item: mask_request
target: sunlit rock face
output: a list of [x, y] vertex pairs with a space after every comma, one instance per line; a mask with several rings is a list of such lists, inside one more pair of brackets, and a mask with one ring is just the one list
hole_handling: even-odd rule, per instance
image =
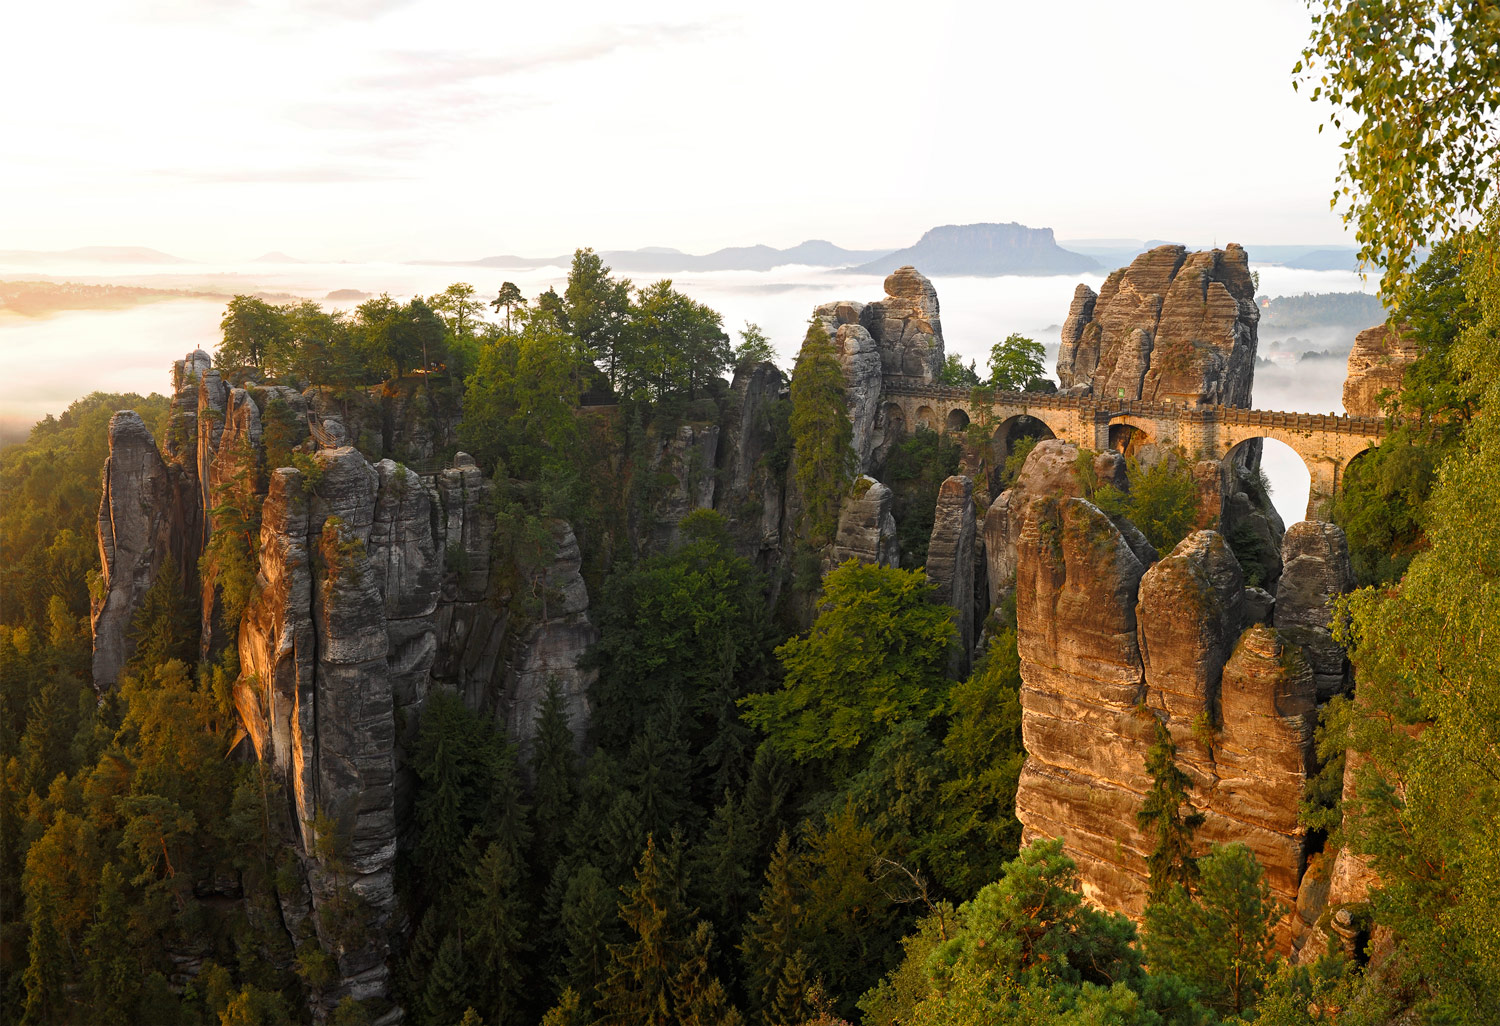
[[1110, 273], [1097, 295], [1080, 284], [1064, 324], [1056, 371], [1063, 389], [1108, 398], [1185, 402], [1249, 407], [1259, 319], [1246, 252], [1233, 243], [1224, 249], [1190, 253], [1182, 246], [1160, 246], [1136, 257], [1129, 266]]
[[1337, 525], [1318, 521], [1302, 521], [1287, 530], [1283, 544], [1284, 570], [1278, 581], [1276, 593], [1275, 626], [1283, 636], [1301, 648], [1312, 671], [1320, 702], [1348, 690], [1351, 682], [1347, 655], [1332, 635], [1333, 603], [1338, 597], [1353, 590], [1356, 584], [1351, 566], [1346, 535]]
[[1384, 415], [1386, 405], [1401, 389], [1406, 369], [1421, 355], [1407, 325], [1394, 330], [1385, 325], [1379, 325], [1359, 332], [1347, 360], [1347, 373], [1343, 389], [1343, 405], [1350, 416], [1378, 417]]
[[[1306, 866], [1306, 838], [1297, 818], [1297, 803], [1314, 764], [1313, 737], [1319, 691], [1313, 664], [1291, 637], [1268, 624], [1270, 595], [1246, 585], [1238, 563], [1217, 531], [1197, 530], [1162, 558], [1131, 538], [1132, 526], [1112, 520], [1082, 497], [1055, 496], [1027, 501], [1016, 552], [1016, 599], [1022, 679], [1023, 741], [1028, 755], [1015, 803], [1026, 839], [1060, 836], [1079, 865], [1081, 885], [1090, 902], [1138, 917], [1144, 910], [1148, 879], [1145, 860], [1155, 841], [1138, 828], [1135, 817], [1151, 784], [1144, 763], [1158, 722], [1164, 724], [1177, 747], [1177, 763], [1192, 779], [1191, 803], [1205, 815], [1198, 843], [1244, 842], [1260, 860], [1273, 893], [1288, 907], [1295, 907]], [[1293, 916], [1277, 932], [1283, 950], [1301, 936]], [[1036, 470], [1061, 462], [1055, 452], [1042, 457]], [[1310, 573], [1288, 568], [1282, 580]]]
[[773, 363], [766, 362], [736, 369], [721, 419], [723, 438], [720, 448], [719, 484], [714, 497], [714, 508], [726, 516], [738, 552], [750, 559], [762, 570], [769, 570], [780, 558], [783, 526], [782, 509], [785, 498], [785, 472], [779, 472], [771, 457], [777, 442], [776, 407], [785, 401], [786, 377]]

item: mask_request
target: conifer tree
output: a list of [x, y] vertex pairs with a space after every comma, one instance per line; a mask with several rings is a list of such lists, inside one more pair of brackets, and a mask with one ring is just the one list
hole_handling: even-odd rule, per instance
[[1188, 801], [1187, 793], [1192, 787], [1191, 779], [1175, 765], [1176, 748], [1169, 732], [1160, 720], [1155, 720], [1155, 743], [1148, 749], [1145, 768], [1153, 781], [1137, 814], [1137, 826], [1155, 837], [1156, 844], [1147, 859], [1149, 874], [1149, 902], [1158, 901], [1165, 896], [1174, 883], [1190, 889], [1198, 879], [1197, 864], [1193, 854], [1193, 832], [1205, 819], [1199, 812], [1182, 813], [1182, 808]]
[[713, 929], [707, 921], [698, 920], [687, 943], [671, 988], [678, 1023], [682, 1026], [721, 1026], [730, 1020], [731, 1014], [738, 1020], [738, 1013], [730, 1004], [724, 986], [713, 971]]
[[425, 1021], [436, 1026], [440, 1024], [457, 1023], [471, 1003], [469, 999], [469, 985], [475, 978], [468, 963], [459, 934], [455, 931], [444, 937], [422, 991], [419, 1006]]
[[97, 913], [85, 936], [83, 952], [85, 980], [91, 1002], [91, 1019], [97, 1023], [125, 1026], [131, 1022], [135, 991], [139, 988], [140, 962], [137, 950], [131, 940], [128, 921], [128, 908], [122, 875], [115, 865], [108, 863], [101, 872]]
[[606, 1026], [672, 1026], [678, 1021], [671, 988], [687, 948], [690, 913], [685, 906], [671, 852], [657, 847], [654, 838], [648, 837], [633, 886], [626, 887], [618, 915], [627, 928], [627, 941], [610, 946], [610, 963], [607, 981], [599, 996], [600, 1022]]
[[531, 946], [527, 939], [527, 929], [531, 919], [523, 890], [523, 875], [516, 855], [507, 844], [493, 841], [470, 871], [467, 890], [465, 948], [470, 963], [476, 972], [475, 1002], [491, 1026], [507, 1026], [516, 1021], [526, 998], [522, 959]]
[[532, 744], [530, 764], [533, 786], [534, 831], [533, 862], [539, 871], [548, 875], [566, 850], [566, 837], [574, 809], [578, 786], [574, 739], [557, 679], [549, 679], [547, 690], [537, 720], [537, 732]]
[[815, 1003], [817, 984], [810, 976], [810, 964], [805, 953], [799, 948], [782, 968], [776, 983], [773, 1000], [765, 1014], [766, 1026], [798, 1026], [813, 1018], [817, 1011]]
[[845, 399], [846, 382], [831, 340], [820, 321], [812, 320], [795, 367], [790, 389], [792, 406], [790, 425], [795, 451], [795, 478], [804, 502], [807, 538], [816, 547], [830, 542], [836, 528], [841, 505], [852, 478], [855, 465], [852, 430]]
[[798, 945], [803, 916], [801, 893], [789, 836], [783, 831], [767, 868], [759, 907], [750, 917], [740, 949], [745, 972], [744, 980], [754, 1006], [767, 1022], [776, 1002], [785, 968], [795, 958], [802, 954]]
[[600, 991], [608, 976], [610, 939], [618, 922], [616, 901], [600, 869], [585, 862], [573, 871], [567, 881], [559, 915], [563, 957], [558, 982], [576, 994], [583, 1012], [588, 1013], [596, 1004]]

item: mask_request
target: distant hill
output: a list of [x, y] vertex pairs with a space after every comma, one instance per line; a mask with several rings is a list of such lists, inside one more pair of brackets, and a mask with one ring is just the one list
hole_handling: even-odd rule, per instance
[[1318, 327], [1352, 327], [1357, 330], [1384, 322], [1387, 315], [1379, 297], [1364, 293], [1343, 292], [1274, 297], [1268, 300], [1261, 309], [1260, 333], [1264, 336], [1274, 332], [1286, 332]]
[[973, 275], [978, 276], [1070, 274], [1098, 270], [1101, 266], [1090, 257], [1058, 247], [1051, 228], [1030, 228], [1013, 222], [1006, 224], [947, 225], [931, 229], [913, 246], [883, 256], [853, 268], [855, 272], [885, 274], [910, 263], [929, 276]]
[[145, 247], [126, 247], [92, 246], [60, 251], [0, 250], [0, 262], [13, 263], [50, 263], [70, 260], [109, 263], [180, 264], [192, 262], [182, 258]]
[[259, 256], [250, 262], [255, 263], [280, 264], [301, 264], [307, 262], [302, 260], [292, 257], [280, 251], [272, 251]]
[[[624, 251], [600, 251], [600, 258], [617, 273], [666, 273], [684, 271], [746, 270], [761, 271], [784, 265], [797, 264], [825, 267], [844, 267], [883, 255], [889, 250], [847, 250], [823, 240], [810, 240], [786, 249], [778, 249], [763, 245], [724, 248], [708, 254], [696, 255], [665, 247], [653, 247]], [[573, 258], [569, 255], [533, 259], [510, 255], [488, 257], [473, 261], [424, 261], [420, 263], [495, 268], [528, 269], [545, 266], [568, 266]]]

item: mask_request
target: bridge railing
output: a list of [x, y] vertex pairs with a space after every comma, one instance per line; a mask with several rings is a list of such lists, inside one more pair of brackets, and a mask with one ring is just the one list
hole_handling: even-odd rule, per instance
[[[1116, 400], [1042, 393], [995, 391], [990, 401], [997, 406], [1005, 405], [1064, 410], [1085, 410], [1109, 417], [1130, 415], [1199, 423], [1215, 422], [1287, 430], [1303, 430], [1381, 437], [1389, 431], [1386, 420], [1378, 417], [1344, 416], [1247, 409], [1214, 405], [1193, 405], [1153, 400]], [[928, 397], [956, 405], [971, 406], [975, 389], [901, 381], [887, 381], [882, 390], [889, 394]]]

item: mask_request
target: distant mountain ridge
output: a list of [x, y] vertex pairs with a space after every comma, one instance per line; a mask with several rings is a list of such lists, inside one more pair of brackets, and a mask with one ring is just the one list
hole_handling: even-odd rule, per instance
[[1012, 222], [1005, 224], [986, 223], [942, 226], [931, 229], [913, 246], [887, 254], [853, 269], [857, 272], [884, 274], [909, 264], [930, 276], [970, 275], [975, 276], [1068, 274], [1100, 270], [1100, 265], [1090, 257], [1063, 249], [1057, 245], [1051, 228], [1032, 228]]
[[[600, 251], [601, 259], [615, 271], [655, 273], [731, 270], [762, 271], [790, 264], [847, 270], [855, 273], [886, 274], [908, 263], [931, 275], [942, 275], [1063, 274], [1099, 270], [1099, 265], [1091, 258], [1058, 247], [1051, 228], [1034, 229], [1014, 222], [940, 226], [927, 231], [915, 245], [899, 250], [849, 250], [824, 240], [809, 240], [784, 250], [762, 245], [723, 248], [708, 254], [696, 255], [665, 247]], [[420, 261], [425, 264], [523, 269], [553, 265], [568, 267], [572, 256], [537, 258], [503, 255], [468, 261]]]

